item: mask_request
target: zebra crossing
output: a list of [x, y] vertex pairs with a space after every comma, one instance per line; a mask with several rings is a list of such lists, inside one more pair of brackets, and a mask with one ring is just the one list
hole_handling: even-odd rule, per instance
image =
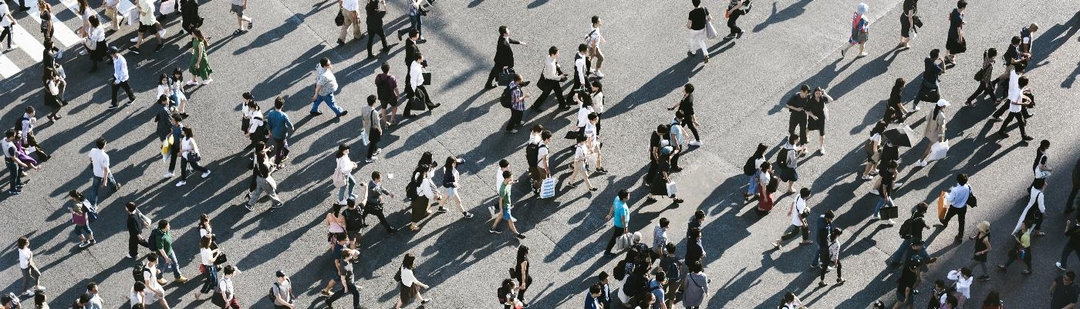
[[[27, 1], [31, 8], [25, 13], [12, 12], [19, 22], [12, 26], [13, 37], [12, 41], [14, 49], [6, 50], [6, 40], [0, 43], [0, 69], [0, 80], [11, 78], [24, 70], [34, 66], [42, 61], [45, 48], [42, 42], [43, 36], [38, 27], [41, 23], [40, 12], [36, 4], [32, 4]], [[82, 40], [75, 30], [82, 26], [81, 16], [78, 12], [78, 4], [76, 0], [59, 0], [59, 3], [52, 3], [53, 41], [56, 47], [67, 50], [77, 50], [78, 45], [82, 45]], [[118, 7], [118, 12], [131, 12], [135, 6], [130, 0], [120, 0]], [[103, 11], [95, 10], [102, 23], [106, 25], [110, 22]], [[73, 14], [59, 14], [65, 16], [70, 15], [73, 17], [62, 20], [56, 17], [62, 10], [66, 10]], [[33, 25], [32, 30], [28, 30], [22, 25]]]

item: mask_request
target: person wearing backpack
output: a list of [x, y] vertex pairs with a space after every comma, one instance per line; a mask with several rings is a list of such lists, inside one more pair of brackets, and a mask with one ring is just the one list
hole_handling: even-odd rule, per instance
[[779, 179], [783, 182], [787, 182], [787, 189], [786, 193], [795, 193], [794, 184], [799, 178], [797, 170], [798, 164], [798, 156], [805, 151], [804, 140], [801, 144], [797, 143], [800, 137], [798, 134], [792, 134], [789, 138], [777, 157], [776, 165], [779, 169]]
[[128, 214], [126, 222], [128, 234], [128, 255], [124, 258], [131, 259], [135, 259], [138, 255], [138, 246], [150, 247], [148, 243], [141, 234], [144, 229], [151, 224], [150, 219], [137, 209], [137, 205], [133, 202], [126, 202], [125, 207]]
[[779, 184], [779, 178], [773, 175], [772, 164], [769, 162], [762, 162], [756, 177], [759, 198], [757, 207], [755, 208], [759, 211], [766, 212], [771, 211], [774, 202], [772, 197], [772, 193], [775, 192]]
[[[923, 241], [923, 232], [929, 228], [924, 219], [925, 214], [928, 208], [927, 204], [923, 202], [916, 205], [912, 211], [911, 217], [903, 222], [900, 227], [898, 233], [903, 240], [901, 244], [895, 252], [890, 257], [887, 261], [889, 264], [896, 265], [900, 264], [907, 260], [914, 243]], [[920, 252], [925, 255], [925, 249], [921, 249]]]
[[834, 210], [828, 210], [819, 216], [816, 232], [817, 237], [816, 237], [818, 248], [818, 256], [811, 264], [811, 268], [825, 267], [829, 267], [830, 260], [829, 249], [830, 234], [834, 227], [833, 222], [835, 215]]
[[[180, 284], [186, 283], [188, 279], [182, 275], [173, 247], [173, 241], [170, 223], [168, 220], [163, 219], [158, 222], [158, 228], [152, 231], [150, 236], [153, 247], [153, 251], [157, 253], [164, 260], [166, 268], [171, 268], [176, 282]], [[156, 281], [162, 285], [167, 282], [162, 278], [162, 274], [158, 272]]]
[[351, 295], [353, 304], [353, 308], [360, 308], [360, 304], [359, 288], [355, 282], [357, 279], [354, 272], [354, 265], [359, 257], [359, 251], [350, 249], [343, 249], [340, 254], [341, 266], [342, 271], [339, 279], [341, 283], [342, 290], [325, 299], [325, 303], [329, 309], [334, 308], [332, 303], [346, 295]]
[[760, 172], [759, 166], [766, 161], [765, 154], [769, 148], [766, 145], [759, 143], [753, 155], [749, 157], [743, 167], [744, 175], [748, 177], [748, 187], [747, 192], [743, 193], [744, 201], [748, 201], [758, 194], [757, 185], [758, 172], [759, 174]]
[[522, 122], [523, 114], [526, 108], [525, 104], [525, 100], [531, 96], [527, 93], [524, 93], [521, 88], [523, 84], [522, 77], [518, 74], [513, 74], [513, 79], [504, 90], [499, 100], [503, 106], [510, 109], [511, 115], [509, 120], [505, 128], [505, 131], [512, 134], [518, 132], [517, 128], [522, 127]]
[[95, 221], [98, 215], [95, 207], [81, 194], [75, 190], [71, 190], [68, 195], [74, 204], [70, 209], [72, 222], [75, 226], [75, 232], [78, 233], [80, 241], [77, 247], [84, 248], [96, 244], [92, 230], [90, 227], [90, 222]]
[[665, 295], [671, 296], [664, 300], [657, 301], [664, 301], [667, 308], [673, 308], [675, 297], [682, 285], [677, 283], [682, 279], [682, 268], [683, 264], [676, 258], [675, 252], [676, 248], [675, 244], [670, 242], [665, 245], [660, 246], [663, 250], [664, 254], [660, 259], [659, 265], [657, 267], [657, 277], [661, 277], [661, 272], [666, 275], [666, 288]]
[[504, 279], [501, 285], [497, 290], [497, 294], [500, 304], [502, 304], [504, 309], [520, 309], [525, 307], [518, 298], [518, 291], [519, 289], [516, 280], [508, 278], [509, 279]]
[[295, 309], [296, 307], [290, 278], [281, 270], [277, 270], [275, 274], [275, 281], [269, 292], [268, 297], [274, 304], [274, 309]]
[[345, 219], [345, 228], [347, 237], [350, 239], [350, 249], [355, 249], [360, 240], [360, 232], [363, 227], [367, 226], [364, 222], [365, 215], [363, 210], [357, 206], [357, 200], [351, 198], [346, 201], [347, 208], [342, 211], [342, 213]]
[[397, 80], [395, 76], [389, 73], [391, 68], [389, 62], [384, 62], [380, 68], [382, 72], [375, 77], [375, 85], [377, 89], [377, 97], [380, 103], [380, 107], [381, 113], [380, 118], [385, 120], [388, 126], [392, 126], [396, 124], [395, 119], [399, 103], [400, 93]]
[[[162, 286], [165, 281], [162, 279], [156, 279], [162, 272], [158, 269], [160, 256], [156, 253], [152, 252], [145, 256], [146, 260], [146, 264], [137, 264], [133, 271], [133, 276], [136, 282], [136, 287], [140, 284], [146, 287], [141, 290], [143, 295], [144, 304], [159, 302], [165, 309], [170, 308], [165, 297], [165, 291]], [[134, 291], [141, 291], [137, 287]]]
[[499, 35], [496, 52], [494, 58], [494, 64], [485, 83], [485, 90], [493, 89], [497, 87], [491, 83], [505, 70], [513, 74], [514, 62], [514, 55], [511, 44], [528, 45], [526, 42], [518, 41], [510, 38], [510, 29], [504, 25], [498, 28]]
[[785, 233], [772, 244], [776, 250], [780, 250], [786, 240], [793, 238], [801, 233], [803, 241], [799, 245], [812, 243], [809, 237], [809, 226], [807, 222], [810, 212], [809, 206], [807, 204], [807, 199], [811, 196], [811, 192], [809, 188], [802, 188], [799, 195], [793, 201], [788, 214], [791, 219], [792, 225]]
[[691, 263], [687, 263], [689, 272], [686, 276], [682, 283], [683, 297], [683, 304], [686, 309], [698, 309], [702, 307], [710, 292], [709, 287], [710, 280], [703, 272], [703, 265], [698, 261]]

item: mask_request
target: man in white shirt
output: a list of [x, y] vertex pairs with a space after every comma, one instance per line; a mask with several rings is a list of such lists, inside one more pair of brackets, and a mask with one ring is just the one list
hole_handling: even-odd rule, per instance
[[238, 271], [234, 265], [225, 265], [223, 272], [223, 278], [218, 283], [219, 294], [226, 305], [222, 308], [240, 308], [238, 301], [235, 294], [234, 286], [232, 279]]
[[119, 54], [119, 50], [114, 47], [110, 47], [109, 52], [110, 56], [113, 60], [114, 71], [114, 75], [112, 83], [112, 101], [111, 105], [108, 109], [113, 110], [119, 107], [117, 103], [117, 95], [120, 88], [124, 89], [128, 96], [128, 102], [124, 105], [129, 105], [135, 101], [135, 97], [131, 88], [128, 83], [129, 75], [126, 60], [123, 56]]
[[2, 32], [0, 32], [0, 41], [3, 41], [6, 37], [7, 41], [7, 48], [4, 50], [12, 50], [13, 48], [12, 41], [13, 37], [12, 26], [17, 23], [17, 20], [12, 16], [8, 6], [5, 1], [2, 2], [0, 2], [0, 27], [2, 27]]
[[290, 280], [283, 271], [279, 270], [276, 273], [276, 280], [272, 288], [274, 296], [274, 309], [294, 309], [296, 305], [294, 303], [294, 298]]
[[318, 107], [322, 102], [326, 102], [327, 106], [339, 117], [346, 116], [348, 111], [340, 108], [336, 105], [334, 94], [338, 89], [338, 84], [332, 70], [332, 66], [328, 58], [322, 57], [316, 71], [316, 79], [315, 90], [311, 99], [312, 105], [310, 112], [311, 115], [321, 115], [322, 113], [318, 111]]
[[604, 56], [600, 48], [600, 43], [606, 43], [606, 41], [600, 32], [600, 27], [602, 22], [599, 16], [591, 16], [592, 28], [586, 39], [588, 47], [588, 57], [596, 59], [591, 61], [593, 65], [591, 68], [593, 74], [599, 78], [603, 78], [604, 74], [600, 70], [604, 60]]
[[561, 83], [568, 75], [562, 73], [561, 69], [558, 64], [558, 57], [559, 51], [556, 46], [551, 46], [548, 52], [548, 56], [545, 60], [545, 67], [541, 77], [536, 86], [542, 90], [541, 94], [532, 105], [530, 109], [536, 112], [541, 112], [540, 105], [546, 101], [549, 95], [554, 91], [555, 96], [559, 104], [559, 109], [565, 110], [570, 108], [569, 103], [563, 98]]
[[967, 184], [968, 180], [968, 175], [959, 173], [956, 177], [957, 185], [950, 189], [947, 196], [947, 202], [950, 206], [945, 217], [940, 221], [942, 229], [946, 228], [953, 216], [958, 216], [958, 231], [955, 237], [955, 242], [962, 242], [964, 233], [965, 223], [968, 201], [972, 191], [971, 187]]
[[807, 199], [811, 196], [811, 192], [809, 188], [802, 188], [799, 195], [795, 198], [789, 211], [789, 215], [791, 219], [792, 225], [790, 229], [786, 231], [783, 235], [772, 244], [777, 251], [782, 247], [784, 241], [793, 238], [801, 233], [803, 241], [799, 244], [810, 244], [809, 233], [809, 227], [806, 220], [809, 214], [809, 208], [807, 204]]
[[359, 23], [359, 13], [358, 15], [359, 5], [358, 0], [339, 0], [339, 6], [344, 17], [344, 22], [341, 26], [337, 43], [339, 45], [345, 44], [345, 39], [348, 32], [349, 28], [353, 28], [354, 39], [359, 40], [362, 38], [362, 34]]
[[90, 296], [85, 306], [85, 309], [104, 309], [103, 301], [100, 295], [98, 284], [95, 282], [90, 282], [87, 286], [87, 290], [84, 295]]
[[426, 60], [422, 53], [416, 52], [414, 59], [409, 65], [409, 75], [407, 79], [410, 91], [409, 96], [410, 97], [403, 112], [403, 117], [409, 118], [414, 116], [410, 113], [412, 109], [416, 109], [420, 106], [414, 106], [414, 101], [418, 101], [426, 106], [430, 111], [442, 105], [432, 102], [424, 84], [425, 80], [423, 73], [423, 67], [425, 66]]
[[93, 184], [88, 198], [95, 206], [98, 205], [99, 197], [99, 189], [110, 185], [115, 193], [121, 186], [114, 178], [110, 168], [110, 157], [104, 150], [107, 143], [103, 137], [96, 140], [96, 147], [90, 150], [88, 155], [92, 164], [93, 174]]
[[574, 64], [575, 68], [574, 75], [574, 81], [572, 93], [575, 91], [583, 91], [588, 92], [585, 86], [589, 85], [587, 80], [589, 73], [590, 61], [587, 52], [589, 47], [585, 44], [579, 44], [578, 52], [575, 56], [575, 60]]
[[[1002, 124], [997, 133], [1000, 138], [1006, 138], [1010, 135], [1006, 134], [1008, 126], [1013, 119], [1017, 120], [1020, 132], [1024, 141], [1029, 141], [1035, 139], [1026, 133], [1026, 120], [1022, 113], [1022, 108], [1031, 104], [1030, 100], [1022, 95], [1030, 80], [1025, 76], [1020, 76], [1016, 85], [1021, 91], [1014, 91], [1010, 89], [1008, 100], [1009, 107], [1008, 108], [1009, 114]], [[1016, 64], [1017, 68], [1023, 64]], [[1010, 88], [1013, 88], [1011, 84]]]

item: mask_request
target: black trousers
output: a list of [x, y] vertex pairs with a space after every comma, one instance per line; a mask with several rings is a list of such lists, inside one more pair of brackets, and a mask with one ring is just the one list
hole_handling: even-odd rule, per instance
[[510, 118], [506, 126], [506, 131], [510, 131], [516, 128], [521, 126], [521, 121], [523, 117], [523, 111], [517, 110], [511, 108], [510, 111], [511, 113]]
[[648, 171], [645, 177], [645, 184], [651, 184], [654, 178], [658, 172], [658, 165], [656, 161], [652, 159], [649, 166]]
[[967, 206], [961, 207], [960, 208], [949, 206], [945, 218], [940, 222], [947, 225], [953, 216], [958, 216], [958, 231], [956, 237], [960, 238], [964, 235], [966, 211], [967, 211]]
[[[824, 281], [825, 278], [827, 273], [828, 267], [828, 263], [824, 263], [820, 270], [820, 281]], [[837, 275], [837, 279], [842, 278], [842, 264], [840, 260], [838, 259], [835, 266], [836, 267]]]
[[806, 226], [799, 226], [791, 225], [789, 229], [780, 237], [781, 242], [786, 241], [793, 238], [798, 236], [801, 234], [803, 241], [809, 240], [809, 228]]
[[992, 102], [996, 100], [996, 96], [994, 92], [993, 82], [985, 83], [980, 82], [978, 88], [967, 98], [966, 102], [970, 103], [981, 95], [985, 94], [990, 96]]
[[[328, 298], [325, 302], [328, 306], [337, 300], [343, 297], [348, 294], [352, 296], [353, 304], [353, 308], [361, 308], [359, 304], [359, 289], [351, 279], [344, 282], [342, 282], [342, 290]], [[345, 291], [347, 285], [349, 291]]]
[[374, 158], [375, 154], [379, 148], [379, 143], [381, 140], [381, 132], [377, 133], [369, 132], [368, 135], [369, 142], [367, 152], [367, 158], [370, 159]]
[[[685, 123], [684, 127], [690, 130], [694, 137], [695, 141], [701, 141], [696, 125], [693, 120], [693, 115], [687, 115], [682, 120], [683, 123]], [[805, 119], [803, 126], [804, 127], [803, 131], [805, 134]]]
[[503, 70], [503, 67], [507, 67], [512, 68], [513, 66], [512, 65], [495, 63], [492, 68], [486, 81], [485, 86], [488, 86], [492, 85], [492, 81], [496, 81], [495, 80]]
[[112, 106], [117, 106], [117, 95], [120, 88], [124, 89], [130, 101], [135, 99], [133, 92], [130, 86], [126, 80], [121, 82], [112, 84], [111, 90], [112, 98]]
[[1074, 210], [1076, 206], [1075, 203], [1078, 192], [1080, 192], [1080, 182], [1074, 182], [1071, 189], [1066, 205], [1065, 212], [1070, 212]]
[[387, 46], [384, 29], [380, 27], [381, 28], [374, 29], [368, 28], [368, 37], [367, 48], [369, 57], [373, 57], [372, 50], [372, 46], [374, 42], [374, 38], [377, 36], [380, 37], [383, 49], [387, 49]]
[[547, 100], [548, 96], [554, 92], [555, 97], [557, 100], [560, 108], [569, 107], [566, 103], [562, 91], [561, 84], [558, 80], [542, 79], [538, 82], [545, 84], [540, 88], [544, 89], [541, 94], [532, 105], [531, 108], [535, 110], [540, 110], [540, 106]]
[[383, 212], [381, 205], [376, 205], [380, 207], [369, 206], [364, 208], [364, 212], [362, 220], [366, 220], [367, 215], [373, 215], [377, 218], [387, 231], [389, 233], [394, 232], [394, 228], [388, 223]]
[[1028, 136], [1026, 132], [1026, 119], [1023, 117], [1021, 112], [1010, 112], [1003, 122], [998, 132], [999, 134], [1003, 134], [1007, 132], [1007, 128], [1011, 121], [1015, 119], [1018, 123], [1019, 129], [1022, 136]]
[[799, 129], [798, 133], [799, 135], [799, 144], [806, 144], [808, 140], [807, 139], [807, 125], [808, 119], [805, 113], [793, 112], [789, 117], [789, 130], [788, 128], [789, 135], [795, 132], [796, 127], [800, 128]]
[[610, 252], [611, 250], [614, 246], [616, 242], [616, 239], [624, 234], [625, 228], [617, 227], [613, 227], [612, 232], [612, 236], [609, 241], [605, 249], [605, 252]]
[[1, 31], [0, 34], [0, 41], [3, 41], [6, 37], [7, 41], [7, 48], [11, 48], [12, 47], [12, 43], [13, 35], [11, 29], [13, 28], [10, 26], [6, 26], [8, 27], [3, 27], [2, 33]]
[[129, 232], [128, 247], [128, 254], [134, 258], [138, 258], [138, 246], [148, 247], [150, 245], [144, 239], [140, 238], [140, 234]]
[[1066, 244], [1063, 248], [1059, 261], [1062, 268], [1067, 268], [1067, 264], [1069, 256], [1075, 253], [1080, 258], [1080, 248], [1074, 247], [1069, 246], [1071, 245]]
[[174, 145], [170, 147], [170, 152], [169, 156], [170, 156], [169, 172], [172, 172], [175, 168], [180, 147], [178, 147], [180, 143], [178, 140]]
[[672, 156], [671, 161], [671, 166], [673, 169], [678, 168], [680, 168], [678, 162], [679, 162], [679, 158], [681, 158], [682, 153], [680, 148], [680, 152], [678, 152]]
[[727, 22], [727, 26], [729, 27], [730, 31], [729, 35], [736, 35], [743, 32], [741, 28], [736, 25], [737, 21], [740, 16], [744, 15], [743, 10], [739, 9], [731, 13]]
[[[416, 97], [415, 99], [422, 101], [429, 110], [435, 107], [431, 100], [429, 95], [427, 91], [426, 92], [426, 87], [421, 85], [417, 87], [415, 91], [411, 91], [410, 97]], [[403, 114], [405, 116], [411, 116], [411, 106], [410, 102], [406, 102], [405, 107]]]

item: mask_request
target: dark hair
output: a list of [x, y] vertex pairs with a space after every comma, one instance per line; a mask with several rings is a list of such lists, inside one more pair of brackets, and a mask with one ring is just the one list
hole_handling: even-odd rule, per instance
[[674, 243], [668, 242], [664, 247], [666, 253], [674, 255], [676, 252], [676, 246]]
[[417, 60], [421, 59], [423, 58], [423, 54], [420, 52], [416, 52], [414, 56], [414, 61]]
[[521, 244], [518, 248], [517, 253], [517, 262], [519, 263], [523, 261], [527, 261], [528, 260], [528, 256], [530, 249], [526, 246]]
[[1001, 305], [1000, 295], [998, 291], [994, 290], [991, 290], [986, 297], [983, 302], [983, 306], [994, 306]]
[[669, 225], [670, 221], [665, 217], [659, 219], [659, 225], [663, 228], [667, 228]]
[[1026, 67], [1026, 65], [1024, 62], [1020, 62], [1013, 65], [1014, 70], [1018, 72], [1022, 72], [1025, 71]]
[[522, 78], [520, 74], [514, 73], [513, 76], [513, 81], [516, 83], [520, 83], [522, 80]]
[[281, 109], [284, 107], [285, 99], [285, 98], [281, 96], [277, 96], [279, 97], [275, 98], [275, 102], [274, 105], [275, 109]]
[[137, 206], [136, 205], [134, 202], [127, 202], [125, 205], [125, 209], [129, 212], [131, 212], [135, 210]]
[[[145, 288], [145, 284], [142, 282], [135, 282], [133, 286], [133, 290], [136, 291], [143, 291]], [[140, 305], [142, 304], [137, 304]]]
[[1011, 45], [1019, 45], [1022, 41], [1021, 37], [1019, 36], [1015, 36], [1011, 38]]
[[555, 46], [550, 46], [548, 50], [548, 55], [555, 55], [560, 50]]
[[916, 215], [920, 215], [926, 212], [928, 208], [928, 204], [924, 202], [921, 202], [915, 206], [914, 209]]
[[370, 95], [366, 98], [368, 106], [374, 106], [374, 105], [377, 101], [377, 97], [374, 95]]
[[417, 37], [419, 36], [419, 32], [414, 28], [413, 28], [409, 30], [409, 36], [410, 38]]
[[609, 274], [605, 271], [601, 271], [598, 276], [598, 280], [602, 281], [609, 278]]
[[167, 85], [169, 78], [168, 74], [164, 73], [161, 73], [159, 76], [159, 81], [158, 79], [159, 85], [163, 79], [164, 80]]
[[158, 260], [158, 254], [154, 252], [150, 252], [144, 257], [146, 258], [148, 262], [156, 263]]
[[805, 187], [800, 190], [800, 196], [804, 199], [808, 198], [811, 194], [811, 190], [808, 188]]
[[77, 191], [76, 190], [72, 190], [68, 192], [69, 197], [74, 198], [79, 201], [81, 202], [85, 199], [83, 195]]
[[759, 143], [756, 148], [755, 152], [753, 156], [755, 158], [763, 157], [766, 152], [767, 152], [768, 148], [769, 147], [763, 144], [764, 143]]
[[596, 23], [600, 22], [600, 17], [595, 15], [591, 17], [591, 22], [592, 24], [596, 24]]
[[693, 261], [687, 265], [690, 272], [694, 272], [694, 273], [703, 271], [703, 266], [700, 261]]
[[1075, 274], [1073, 271], [1067, 271], [1064, 276], [1070, 280], [1074, 280], [1076, 275]]
[[940, 53], [940, 49], [932, 49], [929, 53], [929, 57], [935, 59], [939, 57]]
[[158, 222], [158, 229], [164, 229], [169, 225], [169, 221], [167, 219], [163, 219]]
[[96, 291], [98, 287], [98, 285], [96, 282], [92, 281], [89, 284], [88, 282], [86, 289], [89, 291]]
[[998, 52], [996, 48], [989, 48], [986, 52], [985, 56], [991, 58], [993, 58], [997, 56]]
[[246, 100], [255, 100], [250, 92], [245, 92], [242, 94], [242, 98]]
[[406, 253], [403, 259], [402, 266], [410, 270], [414, 268], [414, 264], [416, 257], [411, 253]]
[[226, 265], [224, 268], [224, 274], [227, 275], [232, 275], [236, 270], [235, 266], [231, 265]]
[[1040, 145], [1038, 149], [1038, 152], [1043, 152], [1047, 149], [1048, 149], [1050, 145], [1050, 141], [1044, 139], [1040, 141]]
[[578, 51], [581, 52], [586, 52], [588, 49], [588, 45], [587, 45], [583, 43], [578, 45]]
[[684, 85], [684, 91], [689, 94], [693, 93], [695, 89], [695, 87], [692, 83], [688, 83]]
[[620, 189], [617, 194], [618, 197], [621, 201], [626, 202], [629, 198], [629, 192], [628, 190], [624, 188], [625, 189]]
[[208, 234], [201, 237], [199, 243], [199, 247], [200, 249], [205, 248], [209, 249], [212, 242], [212, 236]]
[[191, 128], [192, 127], [186, 126], [181, 128], [182, 132], [185, 136], [189, 138], [193, 138], [195, 137]]
[[871, 135], [876, 134], [880, 134], [884, 132], [887, 127], [888, 124], [884, 121], [878, 121], [875, 125], [870, 132]]
[[548, 140], [553, 136], [551, 132], [548, 130], [543, 130], [541, 133], [541, 140]]
[[594, 294], [601, 293], [601, 286], [598, 284], [594, 284], [590, 286], [589, 290], [590, 294]]
[[98, 149], [102, 149], [106, 146], [107, 142], [105, 138], [103, 137], [99, 137], [95, 142], [95, 144]]
[[341, 144], [339, 144], [339, 146], [337, 150], [335, 152], [335, 158], [341, 158], [343, 155], [344, 157], [344, 151], [349, 149], [349, 146], [343, 143]]
[[963, 0], [959, 0], [957, 4], [957, 8], [962, 9], [967, 8], [965, 7], [969, 4], [965, 1]]
[[17, 240], [17, 246], [19, 249], [23, 249], [27, 247], [28, 245], [28, 240], [24, 235]]
[[966, 185], [968, 181], [968, 175], [963, 173], [956, 175], [956, 181], [961, 185]]
[[810, 92], [811, 90], [810, 86], [806, 84], [804, 84], [800, 86], [800, 92]]
[[503, 159], [498, 162], [500, 168], [504, 168], [509, 166], [510, 164], [509, 160]]
[[381, 66], [381, 69], [383, 73], [389, 73], [390, 68], [390, 64], [388, 62], [384, 62]]
[[43, 291], [39, 290], [34, 292], [34, 303], [37, 308], [42, 308], [42, 307], [46, 300], [46, 296]]
[[592, 82], [592, 87], [599, 89], [595, 92], [594, 93], [603, 91], [603, 87], [602, 83], [598, 80]]
[[507, 26], [503, 25], [504, 26], [500, 26], [498, 29], [500, 35], [506, 35], [508, 30]]
[[341, 210], [341, 207], [342, 205], [335, 202], [336, 203], [332, 203], [331, 210], [331, 214], [336, 217], [337, 217]]
[[320, 66], [325, 67], [330, 66], [330, 60], [326, 57], [324, 57], [320, 59]]
[[700, 2], [702, 1], [699, 0], [691, 0], [693, 6], [696, 7], [700, 6]]
[[88, 20], [91, 26], [95, 28], [99, 26], [100, 24], [100, 22], [96, 14], [95, 15], [91, 15]]
[[511, 179], [512, 175], [513, 174], [509, 171], [503, 171], [502, 175], [504, 179]]
[[771, 163], [767, 161], [765, 161], [759, 166], [760, 170], [765, 171], [769, 170], [771, 167]]
[[827, 210], [824, 214], [825, 219], [830, 220], [834, 219], [835, 218], [835, 214], [833, 210]]

